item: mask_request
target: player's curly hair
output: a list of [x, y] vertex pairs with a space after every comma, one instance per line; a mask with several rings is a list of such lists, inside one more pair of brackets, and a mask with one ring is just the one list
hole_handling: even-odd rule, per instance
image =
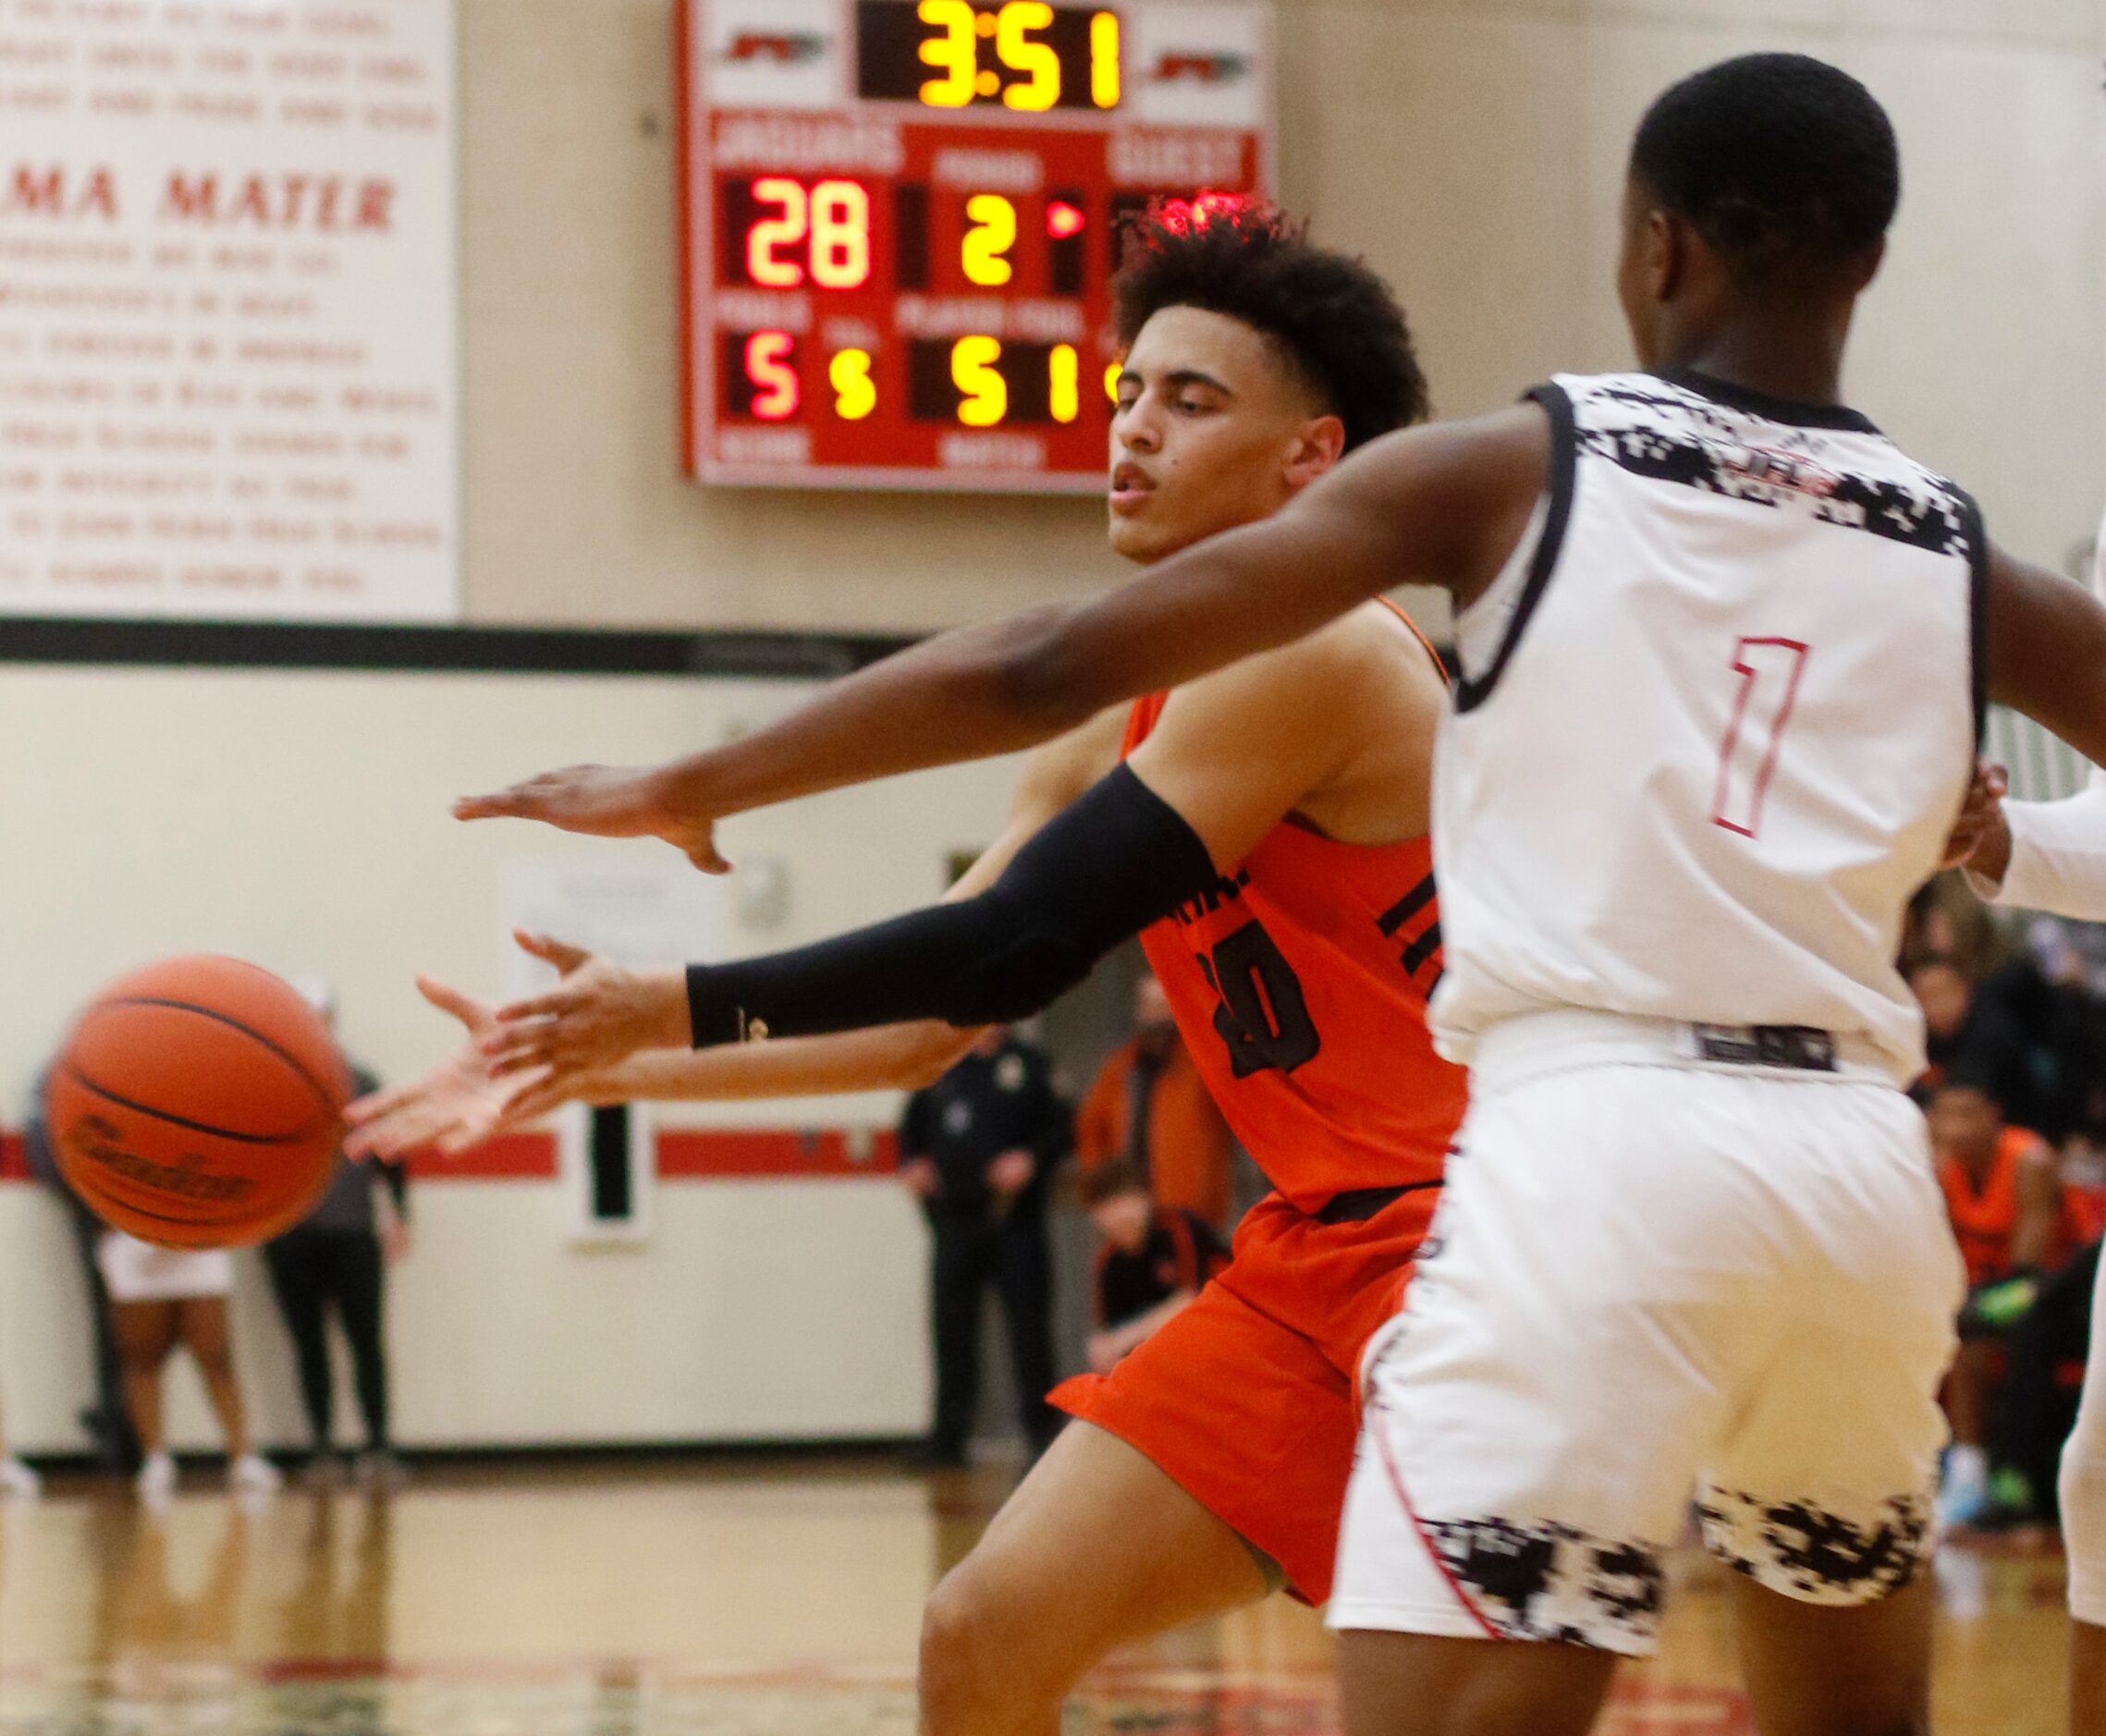
[[1830, 275], [1859, 266], [1883, 238], [1898, 211], [1901, 190], [1900, 153], [1889, 115], [1863, 83], [1831, 65], [1805, 55], [1768, 52], [1728, 60], [1682, 80], [1659, 98], [1641, 123], [1633, 150], [1632, 175], [1669, 211], [1686, 219], [1744, 286], [1760, 286], [1785, 275]]
[[1269, 336], [1344, 426], [1347, 451], [1425, 418], [1430, 413], [1427, 389], [1403, 312], [1387, 283], [1362, 261], [1315, 245], [1304, 226], [1265, 202], [1218, 195], [1157, 204], [1128, 231], [1121, 269], [1113, 284], [1116, 328], [1120, 348], [1130, 348], [1153, 315], [1169, 307], [1192, 307], [1232, 318]]

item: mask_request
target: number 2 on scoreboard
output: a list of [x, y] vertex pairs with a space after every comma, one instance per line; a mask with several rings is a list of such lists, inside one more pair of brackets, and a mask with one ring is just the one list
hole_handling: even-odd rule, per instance
[[1803, 642], [1781, 638], [1742, 638], [1736, 647], [1733, 667], [1741, 683], [1739, 693], [1722, 746], [1712, 815], [1713, 824], [1750, 839], [1758, 837], [1765, 799], [1774, 775], [1811, 648]]

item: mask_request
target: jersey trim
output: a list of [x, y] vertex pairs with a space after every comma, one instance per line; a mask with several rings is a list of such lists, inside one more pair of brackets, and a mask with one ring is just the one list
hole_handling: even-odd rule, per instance
[[1662, 381], [1731, 409], [1736, 409], [1783, 425], [1851, 432], [1884, 437], [1875, 423], [1856, 410], [1839, 405], [1819, 405], [1772, 396], [1695, 371], [1667, 371], [1656, 375]]
[[1480, 679], [1460, 678], [1455, 688], [1455, 708], [1460, 715], [1474, 711], [1489, 697], [1507, 666], [1556, 569], [1570, 520], [1576, 488], [1579, 441], [1573, 402], [1564, 388], [1552, 382], [1531, 388], [1523, 400], [1538, 403], [1548, 413], [1551, 426], [1551, 446], [1548, 483], [1549, 507], [1524, 588], [1492, 663]]
[[1970, 594], [1971, 689], [1977, 753], [1986, 740], [1989, 714], [1990, 660], [1988, 643], [1990, 598], [1990, 545], [1981, 507], [1972, 495], [1953, 484], [1955, 494], [1961, 505], [1971, 574]]
[[1405, 609], [1392, 599], [1386, 596], [1378, 599], [1406, 628], [1423, 649], [1445, 685], [1452, 686], [1454, 679], [1444, 657], [1439, 649]]

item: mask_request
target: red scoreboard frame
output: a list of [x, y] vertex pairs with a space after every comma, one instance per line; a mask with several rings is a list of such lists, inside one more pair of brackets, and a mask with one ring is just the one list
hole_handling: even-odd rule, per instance
[[1157, 201], [1266, 192], [1272, 187], [1274, 73], [1270, 6], [1261, 0], [680, 0], [685, 459], [690, 474], [722, 484], [1086, 494], [1103, 488], [1114, 353], [1109, 287], [1124, 223]]

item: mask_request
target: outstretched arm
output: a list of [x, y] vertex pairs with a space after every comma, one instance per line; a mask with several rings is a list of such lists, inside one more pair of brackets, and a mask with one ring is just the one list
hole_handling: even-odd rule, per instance
[[554, 1067], [558, 1077], [609, 1065], [633, 1050], [691, 1041], [697, 1048], [932, 1018], [964, 1026], [1006, 1022], [1038, 1010], [1084, 977], [1103, 954], [1215, 885], [1267, 833], [1354, 764], [1370, 719], [1390, 728], [1401, 707], [1377, 703], [1341, 710], [1336, 697], [1370, 675], [1364, 637], [1345, 628], [1237, 666], [1175, 692], [1140, 751], [1033, 836], [984, 893], [790, 952], [684, 972], [631, 972], [605, 966], [500, 1014], [505, 1026], [484, 1047], [501, 1070]]
[[[531, 1069], [499, 1078], [483, 1046], [497, 1030], [496, 1008], [426, 978], [419, 988], [433, 1004], [460, 1021], [468, 1041], [452, 1057], [423, 1078], [363, 1099], [347, 1111], [350, 1155], [387, 1157], [423, 1148], [451, 1155], [529, 1122], [571, 1100], [590, 1102], [745, 1100], [918, 1088], [941, 1076], [970, 1046], [977, 1033], [932, 1021], [735, 1049], [696, 1053], [686, 1046], [639, 1053], [615, 1065], [552, 1074]], [[969, 899], [993, 884], [1030, 837], [1116, 761], [1123, 718], [1113, 713], [1040, 749], [1024, 764], [1004, 833], [949, 889], [949, 899]], [[540, 936], [521, 936], [521, 944], [570, 977], [596, 967], [590, 955]]]
[[663, 836], [705, 869], [722, 869], [710, 829], [716, 819], [763, 805], [903, 772], [1010, 752], [1050, 738], [1115, 703], [1176, 686], [1260, 651], [1292, 642], [1365, 600], [1409, 582], [1442, 586], [1467, 603], [1491, 581], [1521, 538], [1548, 475], [1550, 427], [1542, 410], [1525, 405], [1482, 420], [1407, 431], [1369, 446], [1271, 520], [1214, 538], [1158, 566], [1145, 577], [1090, 604], [1041, 610], [942, 636], [839, 683], [791, 717], [726, 747], [656, 769], [577, 767], [456, 805], [459, 818], [523, 817], [599, 836]]

